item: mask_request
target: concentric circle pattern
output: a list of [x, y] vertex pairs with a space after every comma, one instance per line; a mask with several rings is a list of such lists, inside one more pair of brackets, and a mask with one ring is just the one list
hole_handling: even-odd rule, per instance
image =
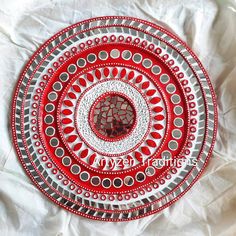
[[74, 213], [93, 219], [109, 221], [122, 221], [134, 219], [149, 215], [159, 211], [173, 203], [183, 195], [197, 179], [206, 165], [212, 151], [216, 130], [216, 108], [213, 90], [208, 77], [200, 62], [190, 49], [174, 35], [157, 25], [138, 19], [126, 17], [102, 17], [84, 21], [66, 28], [54, 36], [38, 49], [25, 68], [17, 85], [13, 102], [12, 121], [13, 140], [20, 160], [24, 168], [36, 186], [48, 197], [57, 204]]

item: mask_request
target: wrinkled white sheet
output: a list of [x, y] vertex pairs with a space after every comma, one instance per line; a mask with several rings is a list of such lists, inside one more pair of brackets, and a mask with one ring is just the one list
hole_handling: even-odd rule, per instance
[[[236, 0], [217, 1], [203, 0], [168, 0], [70, 0], [46, 0], [42, 1], [38, 0], [0, 0], [0, 236], [35, 235], [78, 235], [83, 236], [90, 235], [103, 236], [138, 235], [149, 236], [170, 235], [179, 236], [192, 235], [196, 236], [209, 235], [236, 235], [236, 94]], [[66, 26], [88, 18], [102, 15], [126, 15], [138, 17], [154, 22], [161, 22], [170, 28], [194, 50], [201, 60], [209, 73], [218, 98], [219, 114], [219, 129], [212, 159], [203, 176], [185, 196], [175, 204], [158, 214], [126, 223], [107, 223], [89, 220], [72, 214], [54, 205], [35, 188], [23, 171], [17, 160], [10, 138], [10, 114], [12, 93], [20, 72], [30, 56], [44, 41]]]

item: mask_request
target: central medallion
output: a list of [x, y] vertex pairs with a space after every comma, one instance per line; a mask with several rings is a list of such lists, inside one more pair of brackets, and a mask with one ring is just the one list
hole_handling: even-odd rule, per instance
[[97, 136], [108, 141], [114, 141], [118, 138], [120, 139], [126, 136], [131, 133], [135, 125], [136, 112], [134, 106], [129, 98], [123, 94], [115, 92], [110, 92], [104, 94], [99, 97], [91, 109], [90, 116], [90, 124], [93, 130]]

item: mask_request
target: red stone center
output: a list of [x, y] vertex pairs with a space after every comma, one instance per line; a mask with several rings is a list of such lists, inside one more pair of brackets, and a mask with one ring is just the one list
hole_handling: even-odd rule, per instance
[[103, 95], [99, 97], [97, 101], [93, 106], [91, 110], [90, 117], [90, 123], [94, 132], [95, 132], [97, 136], [108, 141], [114, 141], [123, 137], [130, 133], [133, 128], [135, 124], [136, 113], [133, 105], [129, 98], [122, 94], [114, 93], [109, 93]]

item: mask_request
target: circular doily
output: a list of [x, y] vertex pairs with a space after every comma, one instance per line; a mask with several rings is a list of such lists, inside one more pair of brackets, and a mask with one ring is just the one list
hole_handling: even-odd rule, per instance
[[216, 107], [213, 89], [207, 74], [194, 53], [177, 37], [161, 27], [145, 21], [128, 17], [102, 17], [87, 20], [68, 27], [51, 38], [37, 50], [26, 66], [16, 87], [12, 109], [12, 130], [14, 143], [20, 160], [27, 173], [37, 187], [48, 197], [57, 204], [74, 213], [93, 219], [109, 221], [122, 221], [134, 219], [149, 215], [159, 211], [173, 203], [183, 195], [193, 184], [202, 172], [211, 154], [216, 135]]

